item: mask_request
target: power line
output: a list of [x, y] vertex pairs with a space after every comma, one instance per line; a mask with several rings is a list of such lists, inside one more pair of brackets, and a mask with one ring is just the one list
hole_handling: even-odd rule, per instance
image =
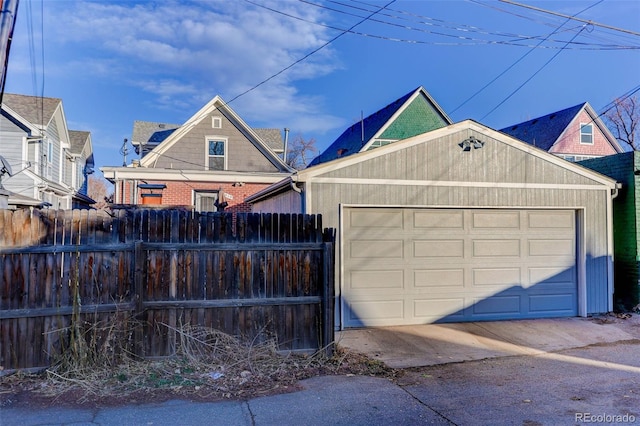
[[623, 28], [615, 27], [589, 20], [582, 19], [567, 15], [543, 9], [528, 5], [515, 2], [511, 0], [500, 0], [498, 1], [516, 6], [522, 7], [553, 15], [562, 17], [578, 21], [595, 26], [609, 29], [626, 33], [633, 35], [640, 36], [640, 33], [624, 29]]
[[[301, 58], [279, 71], [254, 86], [231, 99], [227, 104], [231, 103], [240, 97], [254, 90], [298, 64], [327, 46], [346, 34], [356, 27], [368, 20], [373, 16], [383, 10], [388, 6], [394, 3], [397, 0], [392, 0], [380, 8], [347, 29]], [[257, 6], [261, 6], [250, 0], [244, 0], [247, 2]]]
[[[562, 49], [553, 55], [550, 59], [537, 70], [526, 80], [497, 105], [480, 119], [480, 121], [484, 120], [486, 117], [492, 113], [503, 104], [523, 87], [531, 80], [543, 69], [559, 55], [562, 51]], [[571, 41], [581, 34], [586, 27], [586, 23], [579, 32], [575, 34]]]
[[[452, 114], [467, 103], [474, 98], [492, 84], [505, 74], [535, 50], [535, 48], [542, 44], [550, 37], [554, 34], [558, 32], [562, 27], [570, 21], [570, 19], [568, 19], [559, 26], [552, 32], [539, 42], [537, 46], [532, 48], [529, 50], [517, 60], [480, 89], [473, 94], [457, 107], [450, 112]], [[589, 9], [599, 4], [604, 0], [599, 1], [575, 14], [577, 15], [584, 12]]]
[[[440, 42], [390, 37], [374, 34], [351, 31], [352, 34], [391, 41], [415, 44], [444, 45], [461, 45], [468, 46], [478, 44], [490, 44], [511, 45], [525, 47], [533, 47], [517, 41], [539, 39], [541, 36], [533, 36], [484, 30], [479, 27], [453, 23], [417, 14], [386, 8], [388, 10], [415, 17], [420, 20], [419, 23], [429, 27], [440, 27], [458, 32], [453, 34], [405, 25], [378, 19], [370, 19], [374, 22], [407, 30], [467, 41], [467, 43]], [[605, 44], [597, 44], [575, 43], [579, 46], [583, 45], [588, 47], [583, 50], [591, 49], [614, 50], [623, 49], [636, 49], [640, 46], [627, 46], [609, 43]], [[288, 17], [330, 29], [345, 31], [343, 29], [313, 21], [278, 10], [261, 5], [256, 5]], [[309, 0], [297, 0], [303, 3], [332, 12], [353, 16], [359, 15], [313, 2]], [[470, 37], [469, 33], [476, 33], [503, 38], [508, 38], [513, 40], [495, 40]], [[331, 1], [331, 3], [358, 10], [367, 10], [336, 1]], [[396, 15], [386, 13], [381, 15], [400, 20], [406, 21], [406, 18]], [[511, 14], [528, 20], [528, 17], [511, 13], [504, 10], [492, 7], [498, 11]], [[567, 43], [563, 40], [557, 40], [551, 39], [550, 41], [556, 43]], [[367, 3], [351, 0], [355, 3], [373, 6]], [[539, 48], [555, 48], [539, 45], [535, 45]], [[483, 3], [471, 0], [473, 2], [486, 7]], [[564, 49], [570, 48], [565, 45]]]
[[[391, 1], [350, 27], [347, 31], [346, 29], [336, 36], [296, 61], [262, 81], [252, 87], [237, 95], [227, 102], [223, 102], [226, 106], [248, 93], [254, 90], [298, 64], [332, 43], [356, 27], [369, 19], [376, 14], [383, 10], [388, 6], [394, 3], [397, 0], [391, 0]], [[146, 155], [156, 154], [156, 162], [158, 157], [163, 156], [171, 158], [165, 154], [154, 153], [151, 151]], [[250, 0], [244, 0], [248, 3], [271, 10], [270, 8], [257, 4]], [[276, 12], [278, 11], [274, 10], [272, 11]]]

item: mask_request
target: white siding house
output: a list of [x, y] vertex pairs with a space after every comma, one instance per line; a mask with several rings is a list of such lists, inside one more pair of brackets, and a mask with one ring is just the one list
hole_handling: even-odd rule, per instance
[[90, 134], [86, 132], [74, 132], [68, 130], [61, 99], [9, 94], [4, 94], [0, 119], [0, 154], [10, 163], [13, 173], [11, 177], [4, 176], [3, 185], [10, 192], [9, 207], [14, 208], [29, 206], [49, 207], [58, 209], [87, 208], [94, 202], [87, 194], [87, 178], [94, 168]]

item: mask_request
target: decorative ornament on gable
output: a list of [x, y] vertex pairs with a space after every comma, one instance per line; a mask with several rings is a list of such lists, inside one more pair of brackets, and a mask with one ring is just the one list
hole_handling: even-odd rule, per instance
[[471, 136], [460, 143], [457, 145], [461, 147], [463, 151], [470, 151], [472, 147], [474, 149], [479, 149], [483, 147], [485, 143], [485, 142], [481, 141], [473, 136]]

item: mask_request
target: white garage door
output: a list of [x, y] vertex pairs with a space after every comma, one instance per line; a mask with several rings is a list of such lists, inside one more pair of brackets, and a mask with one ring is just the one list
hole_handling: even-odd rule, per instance
[[430, 209], [392, 208], [354, 208], [345, 208], [343, 224], [343, 270], [342, 291], [344, 327], [371, 326], [570, 316], [577, 316], [576, 233], [575, 212], [570, 210]]

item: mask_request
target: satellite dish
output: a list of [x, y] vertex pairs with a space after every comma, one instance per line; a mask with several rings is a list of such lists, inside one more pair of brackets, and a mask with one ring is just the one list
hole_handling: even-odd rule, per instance
[[10, 177], [13, 175], [11, 167], [7, 160], [2, 156], [0, 156], [0, 161], [1, 165], [0, 172], [0, 176], [6, 174]]
[[13, 175], [11, 167], [6, 159], [2, 156], [0, 156], [0, 189], [5, 189], [2, 185], [2, 177], [6, 174], [10, 177]]

